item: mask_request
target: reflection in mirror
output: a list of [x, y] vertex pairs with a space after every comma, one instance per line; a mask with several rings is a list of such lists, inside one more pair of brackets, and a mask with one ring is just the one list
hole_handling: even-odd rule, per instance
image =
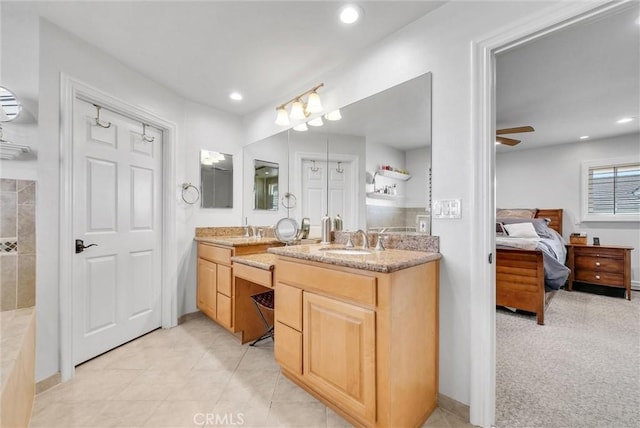
[[279, 167], [277, 163], [270, 162], [259, 160], [254, 160], [254, 167], [255, 172], [254, 179], [254, 209], [259, 210], [277, 210], [279, 198]]
[[[340, 138], [360, 139], [366, 143], [366, 178], [359, 181], [366, 196], [366, 227], [370, 230], [405, 231], [430, 233], [431, 175], [431, 73], [423, 75], [366, 98], [341, 109], [342, 120], [333, 122], [325, 121], [330, 147], [330, 158], [337, 159], [339, 151], [344, 151], [345, 144]], [[345, 228], [355, 230], [353, 226], [345, 221]], [[337, 201], [331, 205], [339, 206]]]
[[[242, 221], [255, 226], [274, 226], [279, 219], [287, 216], [287, 208], [282, 204], [288, 202], [286, 196], [289, 191], [288, 145], [289, 131], [284, 131], [280, 133], [243, 147], [243, 210]], [[259, 208], [256, 199], [256, 160], [276, 165], [278, 176], [277, 185], [278, 197], [273, 199], [274, 204], [269, 208]]]
[[232, 155], [206, 150], [201, 150], [200, 155], [201, 197], [201, 208], [233, 208], [233, 162]]
[[17, 98], [11, 91], [4, 87], [0, 86], [0, 122], [8, 122], [14, 120], [18, 118], [22, 109], [22, 105]]

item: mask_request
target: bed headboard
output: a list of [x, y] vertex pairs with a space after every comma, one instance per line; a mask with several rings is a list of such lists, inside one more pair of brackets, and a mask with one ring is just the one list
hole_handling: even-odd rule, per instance
[[562, 236], [563, 224], [563, 209], [538, 209], [536, 216], [536, 218], [547, 218], [551, 220], [548, 226], [556, 231]]

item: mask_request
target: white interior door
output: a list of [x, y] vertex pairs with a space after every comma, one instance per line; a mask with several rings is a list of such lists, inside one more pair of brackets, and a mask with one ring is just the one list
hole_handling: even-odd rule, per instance
[[73, 256], [73, 363], [78, 364], [161, 326], [162, 170], [162, 132], [148, 125], [144, 131], [153, 142], [143, 140], [143, 126], [141, 122], [104, 109], [99, 110], [101, 123], [111, 123], [107, 129], [96, 124], [97, 107], [90, 103], [75, 98], [73, 124], [73, 225], [75, 238], [83, 241], [85, 246], [96, 244]]
[[333, 220], [338, 213], [343, 220], [345, 229], [353, 229], [356, 223], [355, 214], [355, 197], [353, 193], [353, 168], [351, 162], [342, 160], [338, 166], [338, 161], [324, 161], [303, 159], [301, 166], [302, 185], [301, 216], [310, 218], [311, 228], [310, 236], [315, 237], [320, 236], [320, 219], [327, 213]]

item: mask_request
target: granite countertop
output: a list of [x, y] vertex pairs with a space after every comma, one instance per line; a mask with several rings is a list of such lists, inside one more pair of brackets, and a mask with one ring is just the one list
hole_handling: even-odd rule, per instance
[[[390, 249], [382, 251], [375, 251], [372, 247], [367, 254], [342, 254], [331, 253], [331, 250], [337, 250], [344, 249], [344, 245], [334, 244], [328, 245], [314, 244], [312, 245], [300, 245], [270, 248], [266, 251], [272, 254], [347, 267], [384, 273], [388, 273], [436, 260], [441, 258], [441, 253]], [[353, 250], [362, 250], [360, 247]]]
[[231, 262], [238, 263], [265, 270], [273, 270], [274, 268], [276, 256], [274, 254], [264, 253], [257, 254], [245, 255], [231, 257]]
[[238, 236], [214, 236], [200, 237], [196, 236], [195, 240], [199, 242], [210, 243], [225, 246], [233, 247], [246, 246], [270, 244], [276, 244], [281, 243], [275, 237], [265, 237], [261, 238]]

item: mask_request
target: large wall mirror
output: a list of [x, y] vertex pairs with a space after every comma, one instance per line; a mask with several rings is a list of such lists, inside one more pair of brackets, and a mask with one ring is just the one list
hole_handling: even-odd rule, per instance
[[[340, 120], [328, 120], [323, 116], [321, 126], [308, 126], [305, 132], [290, 130], [246, 146], [244, 151], [245, 185], [244, 216], [250, 224], [274, 225], [278, 218], [289, 216], [300, 222], [305, 216], [311, 219], [311, 237], [319, 236], [320, 218], [326, 214], [333, 218], [340, 214], [345, 231], [359, 229], [430, 233], [431, 167], [431, 74], [427, 73], [340, 109]], [[280, 205], [274, 216], [267, 216], [253, 209], [254, 160], [265, 160], [280, 164]], [[295, 198], [286, 210], [282, 203], [283, 195], [292, 193]]]
[[200, 155], [201, 203], [201, 208], [233, 208], [233, 160], [232, 155], [208, 150], [201, 150]]

